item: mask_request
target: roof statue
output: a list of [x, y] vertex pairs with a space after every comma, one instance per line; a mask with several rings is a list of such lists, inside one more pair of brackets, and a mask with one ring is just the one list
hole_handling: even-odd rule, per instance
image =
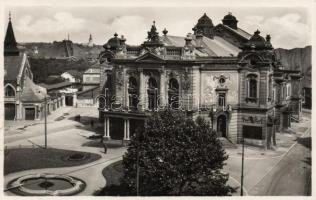
[[150, 31], [147, 32], [148, 35], [146, 39], [148, 40], [143, 43], [144, 48], [145, 47], [154, 47], [163, 46], [162, 42], [160, 41], [159, 34], [157, 31], [157, 29], [155, 25], [155, 21], [153, 21], [153, 25], [151, 27]]
[[157, 29], [155, 25], [155, 21], [153, 21], [153, 26], [152, 24], [151, 29], [148, 33], [147, 31], [148, 35], [148, 38], [147, 36], [148, 41], [156, 42], [159, 41], [159, 32], [158, 34]]

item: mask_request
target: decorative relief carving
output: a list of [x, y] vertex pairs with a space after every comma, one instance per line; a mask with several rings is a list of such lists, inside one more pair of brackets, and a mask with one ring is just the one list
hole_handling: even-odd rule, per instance
[[127, 70], [126, 72], [127, 76], [131, 77], [135, 77], [135, 78], [139, 76], [139, 72], [136, 70]]
[[246, 117], [244, 115], [242, 118], [243, 122], [247, 123], [262, 124], [263, 124], [264, 118], [265, 117], [263, 117], [260, 118], [256, 116], [252, 117], [254, 116], [250, 116]]
[[190, 73], [186, 70], [183, 75], [183, 82], [182, 86], [183, 90], [187, 91], [188, 90], [191, 88], [191, 82], [189, 74]]
[[174, 70], [168, 72], [169, 78], [179, 78], [180, 77], [180, 73], [176, 71], [172, 71]]
[[120, 86], [122, 86], [124, 82], [123, 70], [124, 69], [120, 66], [116, 68], [116, 84]]

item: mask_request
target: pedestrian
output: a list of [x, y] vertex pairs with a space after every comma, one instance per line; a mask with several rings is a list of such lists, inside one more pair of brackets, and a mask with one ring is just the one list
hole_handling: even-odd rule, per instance
[[94, 120], [91, 120], [90, 123], [91, 127], [94, 127]]
[[107, 154], [107, 145], [105, 141], [103, 139], [102, 145], [103, 143], [104, 153], [105, 154]]
[[78, 118], [79, 123], [80, 121], [81, 117], [79, 113]]

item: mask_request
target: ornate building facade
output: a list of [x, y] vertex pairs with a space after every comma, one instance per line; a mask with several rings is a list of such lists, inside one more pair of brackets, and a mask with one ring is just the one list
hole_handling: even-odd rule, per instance
[[126, 39], [115, 34], [104, 46], [104, 51], [100, 53], [101, 73], [101, 93], [105, 96], [99, 99], [100, 120], [104, 123], [104, 137], [108, 138], [129, 140], [136, 127], [143, 124], [146, 117], [158, 110], [168, 108], [185, 111], [187, 116], [194, 118], [201, 116], [208, 120], [219, 137], [224, 137], [233, 143], [239, 143], [243, 135], [246, 142], [258, 145], [266, 146], [268, 137], [273, 133], [274, 129], [278, 131], [286, 130], [291, 125], [291, 119], [299, 120], [301, 111], [300, 82], [302, 77], [300, 71], [294, 71], [284, 70], [280, 64], [275, 58], [270, 36], [262, 37], [258, 30], [252, 35], [244, 31], [238, 27], [236, 18], [230, 13], [223, 18], [221, 25], [214, 26], [211, 20], [205, 13], [198, 21], [193, 29], [194, 34], [188, 33], [186, 37], [170, 36], [165, 28], [161, 37], [158, 33], [154, 22], [148, 34], [147, 40], [139, 46], [131, 46], [126, 44]]

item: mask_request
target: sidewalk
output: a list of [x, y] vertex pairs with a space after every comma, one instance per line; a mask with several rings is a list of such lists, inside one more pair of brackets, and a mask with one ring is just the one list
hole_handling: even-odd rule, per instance
[[[20, 121], [16, 120], [17, 121], [12, 120], [8, 120], [4, 121], [4, 127], [5, 127], [4, 131], [6, 135], [8, 135], [23, 132], [27, 127], [34, 126], [40, 124], [44, 124], [44, 119], [40, 119], [42, 120], [24, 120]], [[49, 115], [47, 117], [47, 123], [51, 123], [55, 121], [55, 119], [59, 117], [64, 115], [64, 113], [68, 113], [72, 108], [73, 107], [61, 107]]]

